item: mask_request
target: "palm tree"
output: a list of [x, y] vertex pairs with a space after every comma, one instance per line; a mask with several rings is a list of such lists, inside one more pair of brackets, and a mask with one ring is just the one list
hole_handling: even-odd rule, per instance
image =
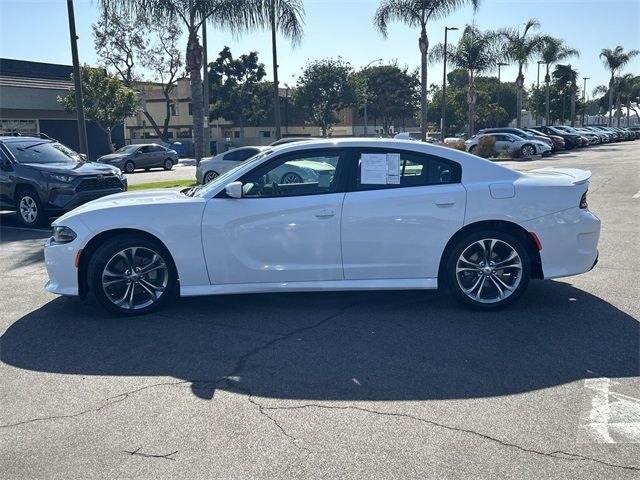
[[429, 44], [427, 30], [429, 20], [434, 20], [445, 17], [454, 11], [470, 3], [476, 10], [481, 0], [381, 0], [374, 17], [374, 24], [386, 39], [389, 25], [392, 21], [400, 21], [411, 27], [420, 27], [419, 45], [421, 57], [421, 140], [426, 141], [427, 121], [427, 56]]
[[[570, 116], [570, 123], [572, 127], [575, 125], [577, 82], [578, 71], [572, 68], [573, 67], [569, 64], [564, 65], [562, 64], [557, 65], [553, 73], [553, 78], [562, 88], [563, 92], [565, 91], [567, 86], [569, 88], [571, 105]], [[562, 115], [564, 120], [564, 105]]]
[[[630, 112], [632, 99], [637, 98], [640, 88], [640, 76], [635, 76], [632, 74], [626, 74], [617, 78], [617, 90], [619, 97], [624, 99], [626, 108], [627, 118], [627, 127], [630, 127]], [[620, 117], [618, 117], [618, 125], [619, 127]], [[621, 105], [618, 100], [618, 105]]]
[[302, 36], [302, 27], [304, 23], [304, 8], [302, 0], [263, 0], [263, 22], [271, 31], [273, 65], [274, 89], [274, 106], [276, 135], [276, 139], [281, 139], [281, 127], [277, 54], [276, 37], [277, 31], [291, 39], [292, 43], [297, 44], [300, 40]]
[[524, 83], [525, 80], [523, 71], [527, 64], [535, 57], [541, 54], [548, 37], [537, 34], [530, 34], [529, 31], [539, 28], [540, 24], [536, 19], [531, 19], [525, 23], [523, 30], [510, 28], [501, 30], [499, 33], [504, 42], [503, 53], [507, 60], [517, 62], [518, 66], [518, 75], [516, 79], [517, 97], [517, 127], [521, 127], [521, 119]]
[[198, 163], [204, 154], [203, 135], [205, 114], [203, 103], [203, 89], [201, 72], [203, 59], [203, 49], [200, 43], [199, 34], [200, 29], [205, 22], [209, 21], [217, 26], [230, 29], [235, 33], [259, 26], [263, 17], [263, 6], [261, 0], [100, 0], [102, 8], [136, 16], [141, 15], [148, 17], [168, 17], [180, 21], [187, 27], [188, 37], [186, 52], [186, 69], [189, 74], [192, 100], [193, 133], [195, 157]]
[[550, 69], [551, 65], [565, 60], [571, 57], [579, 57], [579, 51], [576, 49], [570, 48], [566, 46], [563, 40], [550, 37], [546, 37], [541, 54], [542, 61], [546, 64], [545, 87], [546, 90], [545, 95], [545, 121], [546, 125], [550, 125], [550, 81], [551, 83]]
[[[477, 96], [475, 85], [475, 76], [493, 70], [500, 58], [496, 47], [495, 32], [482, 32], [474, 26], [467, 24], [456, 46], [448, 47], [447, 58], [455, 67], [468, 70], [469, 78], [467, 98], [468, 108], [468, 132], [469, 138], [473, 136], [475, 119], [475, 107]], [[429, 56], [430, 62], [434, 62], [444, 60], [444, 44], [437, 44], [432, 50]]]
[[611, 74], [609, 85], [609, 105], [608, 125], [611, 126], [612, 124], [613, 96], [614, 92], [614, 81], [615, 73], [625, 66], [636, 56], [640, 53], [638, 50], [632, 50], [625, 52], [623, 46], [617, 46], [614, 50], [606, 48], [602, 50], [599, 56], [605, 67], [610, 70]]

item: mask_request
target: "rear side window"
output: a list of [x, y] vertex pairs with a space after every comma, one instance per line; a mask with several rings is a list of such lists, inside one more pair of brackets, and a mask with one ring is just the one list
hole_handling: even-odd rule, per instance
[[356, 187], [357, 191], [391, 188], [411, 187], [457, 183], [461, 183], [461, 166], [457, 163], [430, 155], [418, 154], [412, 152], [377, 150], [362, 150], [357, 157], [358, 166], [357, 171]]
[[255, 155], [260, 151], [256, 149], [244, 149], [244, 150], [237, 152], [237, 160], [239, 161], [243, 161]]

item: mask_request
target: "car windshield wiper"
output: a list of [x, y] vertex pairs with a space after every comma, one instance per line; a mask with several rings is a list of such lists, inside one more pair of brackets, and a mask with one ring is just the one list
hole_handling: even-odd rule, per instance
[[193, 186], [186, 189], [181, 192], [186, 196], [193, 197], [194, 195], [202, 186]]
[[23, 148], [22, 150], [30, 149], [31, 148], [45, 144], [50, 142], [38, 142], [40, 143], [36, 143]]

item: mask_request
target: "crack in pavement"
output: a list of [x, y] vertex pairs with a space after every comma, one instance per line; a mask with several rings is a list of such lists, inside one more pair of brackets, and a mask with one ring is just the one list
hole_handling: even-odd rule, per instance
[[355, 406], [334, 406], [318, 404], [308, 404], [286, 407], [270, 406], [263, 406], [254, 400], [252, 403], [256, 403], [264, 410], [293, 410], [309, 408], [313, 408], [335, 410], [352, 410], [377, 415], [403, 418], [420, 422], [427, 424], [431, 426], [457, 432], [464, 433], [497, 443], [503, 446], [516, 449], [524, 452], [546, 457], [572, 461], [590, 461], [610, 467], [636, 471], [640, 471], [640, 467], [615, 464], [583, 455], [558, 450], [551, 452], [545, 452], [538, 450], [528, 448], [493, 437], [473, 430], [451, 426], [405, 413], [395, 412], [386, 412]]
[[171, 456], [179, 452], [177, 450], [173, 452], [166, 454], [149, 454], [141, 452], [140, 451], [142, 447], [138, 447], [138, 448], [132, 451], [128, 451], [126, 450], [122, 452], [133, 456], [134, 455], [150, 458], [161, 458], [173, 461], [177, 460]]
[[107, 398], [103, 403], [96, 407], [69, 414], [55, 415], [43, 417], [38, 417], [13, 423], [0, 425], [0, 428], [8, 428], [15, 427], [36, 422], [79, 417], [89, 413], [98, 412], [108, 407], [122, 402], [130, 396], [145, 390], [161, 386], [173, 386], [189, 382], [186, 380], [174, 382], [163, 382], [145, 386]]

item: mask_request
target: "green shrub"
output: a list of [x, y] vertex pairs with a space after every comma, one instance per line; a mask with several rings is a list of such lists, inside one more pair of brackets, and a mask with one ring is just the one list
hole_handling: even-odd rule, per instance
[[510, 153], [505, 151], [503, 151], [498, 154], [497, 158], [504, 159], [510, 159], [512, 158]]
[[484, 158], [488, 158], [493, 156], [495, 152], [495, 147], [496, 139], [491, 135], [485, 135], [479, 139], [477, 146], [473, 153], [479, 156]]
[[464, 141], [462, 140], [460, 140], [453, 143], [447, 144], [448, 147], [454, 149], [462, 151], [466, 151], [466, 146]]

